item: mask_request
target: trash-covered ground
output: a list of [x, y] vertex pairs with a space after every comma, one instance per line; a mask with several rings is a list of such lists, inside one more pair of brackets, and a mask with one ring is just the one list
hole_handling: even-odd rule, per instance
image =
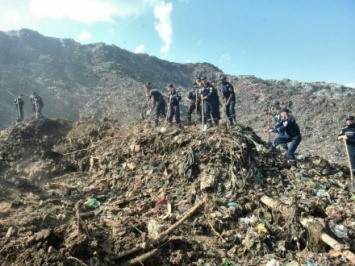
[[234, 128], [214, 127], [202, 132], [198, 126], [186, 127], [182, 130], [163, 126], [154, 129], [149, 122], [140, 122], [124, 128], [109, 120], [96, 120], [73, 123], [63, 120], [42, 118], [17, 124], [1, 132], [0, 139], [0, 265], [167, 265], [224, 265], [355, 265], [355, 211], [355, 193], [350, 192], [347, 186], [350, 181], [347, 167], [330, 163], [321, 157], [298, 154], [299, 164], [297, 170], [291, 170], [282, 151], [278, 149], [275, 154], [268, 154], [266, 145], [251, 128], [240, 125]]

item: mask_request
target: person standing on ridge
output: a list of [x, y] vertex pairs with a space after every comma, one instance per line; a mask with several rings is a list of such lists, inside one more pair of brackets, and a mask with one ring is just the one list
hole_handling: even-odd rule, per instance
[[178, 91], [174, 88], [173, 84], [168, 84], [167, 89], [169, 93], [168, 92], [169, 100], [169, 105], [168, 110], [169, 108], [168, 121], [170, 127], [172, 124], [173, 117], [175, 116], [175, 120], [177, 125], [181, 128], [182, 128], [182, 126], [180, 118], [180, 110], [179, 103], [181, 100], [181, 96]]
[[32, 104], [32, 108], [34, 113], [35, 113], [35, 117], [38, 118], [40, 116], [42, 116], [42, 113], [41, 113], [43, 106], [44, 105], [41, 97], [35, 92], [34, 91], [30, 97], [30, 100]]
[[211, 116], [213, 112], [213, 104], [212, 106], [213, 100], [213, 86], [208, 82], [207, 77], [204, 77], [200, 80], [202, 80], [201, 89], [201, 100], [203, 104], [203, 107], [204, 119], [203, 123], [207, 122], [209, 127], [213, 126]]
[[346, 119], [346, 127], [342, 128], [337, 138], [339, 141], [346, 140], [346, 144], [348, 149], [348, 153], [350, 160], [352, 171], [354, 175], [355, 173], [355, 120], [354, 116], [347, 116]]
[[225, 105], [225, 112], [228, 119], [230, 123], [230, 126], [233, 126], [236, 122], [236, 114], [235, 110], [236, 102], [236, 97], [234, 89], [234, 87], [228, 82], [226, 77], [224, 75], [221, 80], [221, 91], [222, 95]]
[[198, 78], [196, 78], [194, 85], [193, 83], [193, 88], [189, 91], [188, 95], [189, 105], [187, 112], [187, 124], [190, 125], [191, 125], [192, 119], [192, 114], [195, 109], [196, 109], [197, 119], [200, 124], [202, 119], [201, 112], [201, 103], [200, 92], [201, 84], [201, 80], [198, 76]]
[[21, 95], [17, 97], [14, 101], [15, 104], [17, 109], [17, 122], [23, 121], [24, 114], [23, 112], [24, 100], [22, 98], [23, 95], [21, 93]]
[[213, 80], [211, 83], [213, 87], [212, 96], [211, 94], [212, 100], [211, 98], [212, 110], [213, 110], [212, 115], [215, 125], [218, 125], [220, 120], [221, 120], [220, 108], [220, 104], [218, 92], [217, 86], [218, 88], [217, 80]]

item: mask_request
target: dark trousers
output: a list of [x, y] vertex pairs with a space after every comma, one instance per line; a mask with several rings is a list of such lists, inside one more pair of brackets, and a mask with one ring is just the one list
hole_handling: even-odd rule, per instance
[[[285, 132], [283, 131], [279, 131], [277, 134], [277, 138], [281, 138], [282, 141], [282, 137], [283, 137], [285, 136]], [[287, 142], [285, 142], [281, 143], [283, 142], [279, 143], [279, 145], [283, 147], [284, 149], [288, 149]]]
[[348, 148], [350, 160], [352, 168], [352, 171], [355, 172], [355, 144], [350, 145], [348, 144], [347, 146]]
[[285, 134], [284, 136], [281, 136], [276, 139], [274, 143], [274, 145], [275, 147], [280, 144], [285, 143], [290, 143], [287, 153], [290, 163], [292, 166], [296, 166], [297, 164], [296, 158], [294, 153], [295, 153], [296, 150], [302, 139], [302, 138], [301, 134], [291, 137]]
[[24, 113], [23, 112], [23, 106], [17, 106], [18, 112], [18, 116], [17, 121], [19, 122], [23, 120]]
[[219, 102], [215, 101], [217, 102], [215, 102], [211, 104], [212, 108], [212, 116], [214, 121], [217, 126], [218, 122], [221, 118], [219, 107]]
[[43, 104], [34, 103], [33, 106], [33, 112], [38, 115], [41, 115], [42, 107], [43, 109]]
[[157, 102], [155, 113], [155, 124], [158, 125], [159, 117], [165, 117], [165, 109], [166, 105], [164, 100], [159, 100], [161, 101]]
[[179, 105], [171, 105], [170, 108], [168, 116], [168, 120], [169, 124], [171, 124], [174, 116], [175, 116], [175, 118], [176, 124], [180, 124], [181, 123], [180, 116], [180, 112]]
[[41, 113], [43, 106], [44, 105], [38, 105], [38, 108], [37, 113], [40, 114], [41, 114]]
[[195, 102], [191, 102], [188, 108], [187, 113], [187, 118], [190, 123], [191, 121], [192, 114], [195, 109], [198, 116], [198, 120], [200, 121], [202, 120], [201, 113], [201, 107], [200, 102], [198, 102], [197, 107], [196, 109], [196, 103]]
[[230, 124], [234, 124], [235, 120], [236, 120], [235, 105], [235, 101], [230, 101], [225, 107], [225, 111], [226, 115], [230, 122]]
[[206, 121], [210, 123], [211, 124], [212, 124], [211, 119], [211, 115], [213, 111], [213, 109], [211, 103], [208, 101], [203, 101], [204, 115], [204, 121], [202, 122], [206, 122]]

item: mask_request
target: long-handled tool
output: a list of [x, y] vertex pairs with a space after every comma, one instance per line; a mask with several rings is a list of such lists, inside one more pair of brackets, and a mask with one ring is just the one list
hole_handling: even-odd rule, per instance
[[[169, 119], [171, 112], [171, 107], [172, 95], [169, 95], [168, 108], [167, 113], [165, 119], [166, 126], [169, 126]], [[160, 132], [165, 132], [167, 129], [168, 128], [163, 126], [160, 128]]]
[[[268, 130], [269, 128], [270, 130], [271, 124], [272, 115], [271, 117], [270, 107], [268, 105], [267, 108], [268, 112], [267, 110], [268, 120]], [[268, 131], [268, 140], [267, 144], [270, 145], [271, 145], [271, 139], [269, 130]]]
[[168, 103], [168, 108], [166, 116], [166, 124], [170, 123], [169, 122], [169, 118], [171, 114], [171, 110], [172, 96], [173, 95], [169, 94]]
[[206, 131], [206, 127], [204, 121], [204, 100], [205, 99], [201, 98], [201, 109], [202, 115], [201, 113], [202, 117], [201, 130], [202, 131]]
[[199, 120], [199, 113], [198, 108], [200, 108], [200, 106], [198, 104], [199, 99], [198, 98], [198, 87], [196, 87], [195, 90], [195, 123], [196, 125]]
[[148, 115], [150, 119], [152, 112], [154, 108], [153, 106], [152, 108], [152, 103], [151, 103], [149, 94], [146, 90], [146, 94], [145, 96], [146, 102], [148, 109], [145, 114], [147, 117]]
[[38, 118], [38, 114], [39, 106], [38, 99], [36, 98], [34, 99], [35, 107], [35, 118]]
[[19, 99], [17, 97], [16, 102], [16, 106], [18, 113], [18, 117], [17, 122], [23, 121], [22, 120], [21, 111], [20, 107], [21, 108]]
[[148, 120], [147, 118], [148, 122], [153, 116], [154, 114], [155, 116], [154, 112], [155, 110], [155, 106], [153, 106], [153, 108], [147, 111], [147, 115], [149, 112]]
[[349, 166], [351, 180], [349, 184], [348, 183], [348, 187], [349, 191], [354, 192], [355, 192], [355, 185], [353, 177], [353, 171], [352, 167], [349, 153], [347, 145], [347, 142], [344, 138], [343, 141], [344, 144], [347, 157], [347, 159]]

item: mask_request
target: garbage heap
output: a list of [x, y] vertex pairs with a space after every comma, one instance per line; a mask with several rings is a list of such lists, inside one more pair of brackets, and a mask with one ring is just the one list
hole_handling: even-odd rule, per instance
[[291, 170], [285, 154], [278, 150], [272, 154], [267, 152], [267, 146], [250, 127], [239, 125], [235, 128], [215, 127], [202, 131], [198, 125], [181, 129], [161, 127], [155, 128], [146, 121], [123, 127], [109, 120], [93, 120], [74, 123], [63, 120], [43, 118], [18, 123], [0, 133], [0, 198], [0, 265], [202, 265], [342, 265], [355, 263], [354, 250], [355, 222], [354, 218], [355, 194], [348, 190], [349, 172], [345, 166], [331, 164], [321, 157], [298, 154], [299, 164], [297, 170]]

